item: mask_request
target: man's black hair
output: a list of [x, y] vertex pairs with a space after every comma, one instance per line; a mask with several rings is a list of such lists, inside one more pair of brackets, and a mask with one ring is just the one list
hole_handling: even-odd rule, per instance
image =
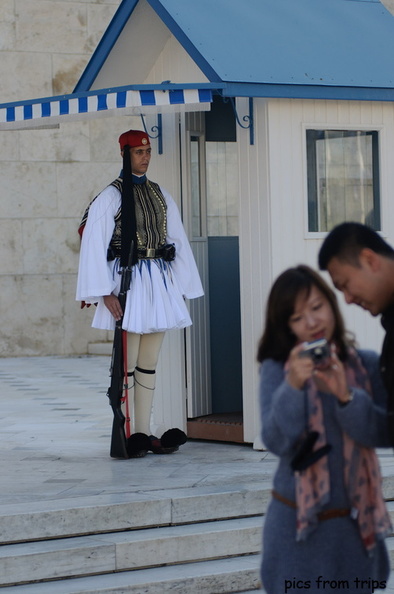
[[387, 243], [382, 238], [376, 231], [366, 225], [355, 222], [344, 222], [335, 227], [326, 237], [320, 249], [318, 259], [319, 269], [326, 270], [330, 262], [334, 257], [340, 260], [345, 261], [355, 266], [359, 266], [359, 254], [364, 248], [368, 248], [378, 254], [394, 259], [394, 249]]

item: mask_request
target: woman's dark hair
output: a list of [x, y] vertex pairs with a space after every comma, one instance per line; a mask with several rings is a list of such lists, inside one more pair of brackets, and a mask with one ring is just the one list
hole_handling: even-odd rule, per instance
[[272, 287], [267, 302], [264, 332], [259, 343], [257, 355], [257, 359], [260, 363], [265, 359], [270, 358], [280, 361], [286, 361], [291, 350], [297, 344], [297, 338], [291, 331], [289, 327], [289, 319], [293, 315], [297, 298], [303, 293], [308, 297], [311, 291], [312, 287], [316, 287], [327, 299], [333, 311], [335, 323], [332, 340], [336, 343], [339, 358], [344, 361], [347, 357], [347, 346], [351, 341], [346, 339], [344, 322], [340, 311], [336, 297], [333, 291], [319, 274], [306, 265], [300, 265], [285, 271], [277, 278]]

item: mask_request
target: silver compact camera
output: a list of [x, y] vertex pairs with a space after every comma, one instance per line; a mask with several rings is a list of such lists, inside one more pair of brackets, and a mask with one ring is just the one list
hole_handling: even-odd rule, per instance
[[307, 343], [305, 343], [304, 348], [300, 353], [300, 356], [306, 356], [311, 358], [315, 365], [323, 363], [330, 357], [330, 346], [325, 338]]

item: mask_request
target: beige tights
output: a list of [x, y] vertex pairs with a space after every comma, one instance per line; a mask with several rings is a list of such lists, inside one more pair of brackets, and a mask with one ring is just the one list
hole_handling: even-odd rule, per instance
[[[140, 335], [133, 333], [127, 333], [127, 350], [128, 372], [129, 376], [134, 375], [134, 399], [131, 398], [133, 390], [129, 389], [129, 406], [131, 417], [134, 422], [134, 432], [140, 432], [150, 435], [150, 420], [156, 380], [156, 375], [155, 371], [165, 332]], [[133, 383], [129, 377], [131, 387]]]

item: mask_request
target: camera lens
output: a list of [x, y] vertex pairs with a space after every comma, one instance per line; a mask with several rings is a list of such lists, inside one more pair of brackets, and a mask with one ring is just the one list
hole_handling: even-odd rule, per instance
[[312, 360], [313, 358], [314, 363], [320, 363], [323, 359], [324, 361], [324, 351], [320, 348], [315, 348], [312, 355]]

